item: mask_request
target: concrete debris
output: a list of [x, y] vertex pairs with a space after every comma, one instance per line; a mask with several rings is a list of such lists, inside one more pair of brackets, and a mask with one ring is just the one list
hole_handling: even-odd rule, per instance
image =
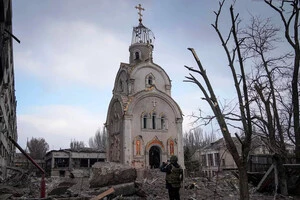
[[10, 198], [12, 195], [13, 194], [2, 194], [4, 195], [0, 195], [0, 199], [2, 200], [6, 200]]
[[75, 185], [75, 183], [73, 182], [62, 182], [58, 184], [56, 188], [52, 189], [48, 194], [50, 196], [60, 196], [65, 194], [71, 186]]
[[6, 194], [10, 194], [16, 197], [20, 197], [24, 195], [25, 194], [24, 191], [16, 187], [1, 185], [0, 186], [0, 194], [2, 195]]
[[[90, 182], [99, 179], [84, 177], [66, 177], [46, 178], [46, 187], [47, 197], [42, 200], [46, 200], [118, 200], [168, 200], [168, 193], [165, 187], [165, 174], [158, 169], [153, 169], [144, 173], [147, 177], [136, 177], [134, 174], [132, 180], [126, 179], [128, 182], [102, 186], [92, 188]], [[223, 173], [218, 174], [219, 175], [209, 179], [202, 177], [186, 177], [180, 191], [181, 197], [182, 200], [208, 200], [212, 199], [217, 200], [228, 200], [239, 199], [238, 182], [237, 178], [229, 172]], [[24, 176], [19, 174], [21, 173], [16, 171], [17, 175], [12, 175], [10, 180], [4, 180], [0, 186], [0, 199], [7, 200], [38, 200], [40, 195], [40, 179], [28, 173], [26, 184], [16, 183], [17, 182], [22, 182]], [[253, 186], [250, 185], [250, 200], [274, 200], [274, 195], [258, 193]], [[121, 172], [128, 170], [130, 168], [124, 168], [120, 166], [114, 166], [110, 169], [96, 169], [94, 175], [105, 175], [116, 171]], [[290, 199], [297, 199], [297, 197], [285, 197], [279, 195], [275, 196], [277, 200]], [[119, 173], [113, 173], [115, 177]], [[17, 181], [16, 177], [21, 179]], [[19, 185], [16, 187], [11, 185]]]
[[111, 188], [107, 190], [106, 191], [101, 193], [101, 194], [97, 196], [92, 198], [91, 200], [100, 200], [105, 197], [115, 192], [114, 188]]
[[106, 186], [111, 185], [115, 185], [125, 183], [133, 182], [137, 179], [137, 174], [136, 169], [131, 167], [116, 163], [104, 162], [97, 162], [99, 163], [95, 163], [92, 167], [92, 172], [90, 182], [90, 188], [94, 188]]

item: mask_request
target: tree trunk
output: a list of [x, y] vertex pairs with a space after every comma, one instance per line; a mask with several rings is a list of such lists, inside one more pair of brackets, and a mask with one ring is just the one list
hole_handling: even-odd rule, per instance
[[279, 183], [278, 188], [280, 189], [280, 193], [285, 196], [288, 195], [287, 179], [287, 175], [285, 169], [283, 165], [285, 162], [284, 163], [284, 158], [281, 157], [281, 155], [275, 154], [274, 157], [274, 164], [276, 165], [277, 169], [278, 176], [279, 180]]
[[240, 196], [240, 200], [249, 200], [249, 193], [248, 180], [247, 169], [247, 165], [245, 164], [243, 164], [243, 166], [238, 167], [239, 175], [239, 180]]
[[294, 69], [292, 84], [292, 100], [293, 108], [294, 126], [294, 130], [296, 147], [295, 149], [296, 161], [299, 165], [300, 161], [300, 138], [299, 111], [299, 102], [298, 83], [299, 65], [300, 55], [299, 51], [299, 47], [298, 46], [298, 51], [295, 50], [295, 54]]

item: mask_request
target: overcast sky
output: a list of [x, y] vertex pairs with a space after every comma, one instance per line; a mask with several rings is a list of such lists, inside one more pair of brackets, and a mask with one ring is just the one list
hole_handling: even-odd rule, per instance
[[[213, 11], [218, 9], [218, 1], [210, 0], [165, 0], [161, 1], [129, 0], [27, 0], [13, 0], [13, 33], [22, 43], [14, 43], [14, 61], [17, 104], [18, 142], [25, 149], [27, 139], [36, 138], [43, 138], [48, 142], [50, 149], [69, 148], [70, 140], [84, 141], [88, 146], [88, 139], [94, 135], [97, 129], [105, 123], [108, 106], [110, 101], [115, 77], [121, 62], [129, 63], [129, 49], [133, 26], [138, 26], [138, 16], [137, 11], [134, 7], [140, 3], [146, 9], [143, 13], [143, 24], [152, 30], [156, 38], [153, 51], [154, 62], [164, 68], [172, 81], [172, 96], [182, 109], [184, 116], [183, 131], [187, 131], [191, 128], [189, 115], [201, 108], [208, 114], [210, 113], [206, 103], [201, 100], [202, 95], [195, 85], [183, 82], [188, 72], [183, 65], [196, 67], [196, 63], [187, 48], [192, 47], [197, 51], [198, 55], [212, 80], [217, 94], [221, 101], [235, 98], [231, 79], [224, 53], [216, 34], [211, 25], [214, 21]], [[276, 14], [260, 0], [242, 0], [237, 2], [235, 11], [240, 13], [242, 20], [248, 22], [250, 14], [270, 17], [276, 22]], [[229, 7], [225, 6], [222, 18], [222, 29], [227, 30], [229, 23]], [[204, 127], [206, 131], [212, 127]]]

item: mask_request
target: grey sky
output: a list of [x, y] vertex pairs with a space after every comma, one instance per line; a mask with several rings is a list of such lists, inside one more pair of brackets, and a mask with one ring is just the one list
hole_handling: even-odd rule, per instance
[[[23, 148], [28, 138], [35, 137], [43, 137], [49, 144], [51, 148], [68, 148], [71, 140], [75, 139], [87, 143], [88, 139], [93, 136], [98, 127], [102, 127], [105, 121], [107, 109], [112, 93], [114, 79], [119, 67], [120, 62], [128, 62], [129, 56], [128, 49], [131, 41], [132, 27], [138, 25], [138, 16], [135, 8], [140, 2], [145, 9], [143, 13], [143, 23], [154, 32], [156, 38], [154, 52], [154, 62], [163, 67], [172, 81], [172, 96], [179, 104], [185, 116], [184, 123], [184, 131], [189, 130], [191, 120], [187, 116], [200, 107], [209, 114], [206, 103], [201, 100], [202, 95], [197, 87], [183, 81], [188, 72], [183, 65], [197, 66], [186, 47], [194, 47], [213, 81], [217, 93], [221, 100], [234, 98], [232, 83], [223, 51], [216, 34], [210, 24], [214, 22], [213, 10], [218, 9], [218, 1], [206, 0], [168, 0], [160, 1], [114, 0], [110, 1], [98, 0], [30, 0], [26, 1], [16, 0], [13, 4], [13, 33], [21, 40], [21, 44], [14, 43], [14, 52], [16, 84], [17, 108], [19, 142]], [[250, 13], [273, 17], [275, 24], [278, 19], [273, 11], [261, 1], [241, 0], [236, 3], [236, 12], [241, 12], [241, 18], [245, 21], [249, 20]], [[228, 29], [229, 15], [229, 7], [225, 6], [222, 22], [222, 30]]]

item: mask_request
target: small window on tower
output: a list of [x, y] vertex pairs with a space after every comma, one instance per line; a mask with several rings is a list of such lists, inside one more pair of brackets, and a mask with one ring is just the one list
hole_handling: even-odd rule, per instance
[[135, 52], [135, 60], [139, 60], [140, 58], [139, 52]]
[[145, 86], [148, 87], [148, 88], [153, 86], [154, 84], [155, 86], [155, 78], [151, 72], [150, 74], [148, 74], [145, 78]]

